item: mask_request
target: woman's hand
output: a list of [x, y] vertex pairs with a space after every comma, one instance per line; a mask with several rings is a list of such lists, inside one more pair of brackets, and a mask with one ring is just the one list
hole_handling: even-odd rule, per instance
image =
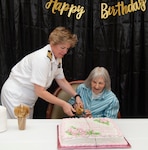
[[72, 107], [73, 106], [68, 103], [66, 101], [62, 107], [64, 112], [64, 113], [71, 117], [75, 115], [74, 113], [77, 111]]
[[91, 111], [86, 109], [85, 112], [85, 117], [88, 118], [86, 117], [91, 118], [92, 118]]
[[76, 103], [78, 106], [77, 107], [83, 108], [84, 106], [82, 101], [80, 97], [78, 95], [76, 98]]

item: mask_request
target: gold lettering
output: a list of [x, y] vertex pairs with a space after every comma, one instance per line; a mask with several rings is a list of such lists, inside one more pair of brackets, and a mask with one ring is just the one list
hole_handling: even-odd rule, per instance
[[68, 11], [69, 9], [69, 4], [66, 4], [66, 2], [64, 2], [62, 7], [60, 11], [60, 15], [64, 14], [63, 13], [63, 11]]
[[109, 16], [112, 15], [111, 8], [111, 6], [109, 6], [108, 10], [108, 14]]
[[101, 18], [104, 19], [108, 18], [109, 14], [108, 15], [107, 6], [109, 6], [105, 3], [101, 3]]
[[128, 14], [129, 10], [128, 11], [128, 6], [126, 4], [124, 7], [124, 14]]
[[66, 12], [67, 10], [68, 14], [67, 16], [69, 17], [73, 14], [76, 13], [76, 19], [80, 19], [85, 12], [84, 7], [79, 5], [77, 6], [76, 6], [73, 4], [71, 4], [71, 5], [65, 2], [61, 3], [63, 2], [58, 2], [58, 0], [50, 0], [45, 4], [45, 8], [48, 9], [52, 8], [50, 9], [52, 9], [52, 13], [55, 14], [56, 14], [56, 10], [57, 11], [61, 14], [59, 15], [63, 15], [64, 11]]
[[[128, 12], [132, 12], [132, 11], [133, 7], [132, 9], [133, 5], [131, 4], [130, 4], [127, 6]], [[127, 11], [127, 10], [126, 9], [126, 11]]]
[[110, 16], [112, 15], [113, 16], [119, 15], [118, 16], [124, 15], [129, 13], [139, 11], [137, 10], [145, 11], [146, 9], [146, 4], [147, 0], [140, 0], [133, 2], [133, 0], [130, 0], [130, 4], [126, 5], [125, 6], [124, 1], [118, 2], [117, 3], [115, 6], [109, 6], [105, 3], [101, 3], [101, 17], [102, 19], [106, 19]]
[[138, 0], [138, 2], [140, 5], [141, 9], [143, 12], [146, 11], [146, 1], [148, 0]]
[[133, 12], [139, 10], [140, 10], [140, 5], [138, 5], [138, 2], [133, 3], [133, 1], [134, 0], [131, 0], [132, 3], [131, 3], [133, 6]]
[[69, 10], [68, 17], [70, 17], [71, 13], [75, 13], [77, 9], [77, 7], [72, 4]]
[[48, 9], [49, 9], [51, 5], [53, 2], [53, 0], [50, 1], [45, 4], [45, 8]]
[[112, 8], [111, 6], [113, 17], [114, 15], [115, 17], [118, 12], [113, 5]]
[[52, 8], [52, 13], [55, 14], [56, 13], [55, 10], [56, 10], [60, 11], [62, 4], [61, 2], [58, 2], [58, 0], [55, 0], [55, 2]]
[[77, 19], [80, 19], [83, 14], [84, 13], [85, 13], [84, 7], [81, 7], [79, 4], [78, 8], [77, 12], [78, 10], [78, 12], [76, 16]]
[[[121, 2], [121, 4], [119, 3], [118, 2], [119, 6], [120, 11], [121, 10], [121, 14], [124, 15], [125, 15], [124, 10], [125, 10], [124, 6], [124, 2]], [[124, 9], [121, 9], [122, 7]]]

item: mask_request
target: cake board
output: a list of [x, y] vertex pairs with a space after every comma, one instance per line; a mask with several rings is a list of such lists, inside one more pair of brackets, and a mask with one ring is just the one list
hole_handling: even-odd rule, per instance
[[104, 149], [114, 149], [119, 148], [126, 149], [130, 149], [131, 147], [130, 143], [129, 143], [125, 137], [124, 136], [125, 141], [129, 144], [125, 145], [103, 145], [89, 146], [61, 146], [59, 140], [59, 126], [57, 126], [57, 146], [58, 150], [89, 150]]

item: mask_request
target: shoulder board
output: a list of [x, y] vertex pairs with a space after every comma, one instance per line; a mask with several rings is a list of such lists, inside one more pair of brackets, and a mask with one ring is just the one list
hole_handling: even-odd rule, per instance
[[47, 56], [50, 60], [51, 62], [52, 60], [52, 52], [49, 50], [48, 49]]

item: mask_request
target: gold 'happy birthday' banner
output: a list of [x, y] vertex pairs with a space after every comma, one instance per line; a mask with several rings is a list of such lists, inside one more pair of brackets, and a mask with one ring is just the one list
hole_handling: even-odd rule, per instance
[[125, 15], [129, 13], [134, 12], [140, 10], [144, 12], [146, 9], [146, 1], [148, 0], [140, 0], [133, 2], [133, 0], [130, 0], [130, 4], [126, 5], [125, 5], [123, 1], [119, 2], [116, 2], [118, 3], [114, 6], [109, 6], [105, 3], [101, 3], [101, 19], [106, 19], [110, 16], [112, 15], [113, 16], [119, 15], [117, 16]]
[[45, 8], [48, 9], [51, 7], [52, 4], [52, 13], [55, 14], [57, 10], [58, 11], [60, 12], [60, 15], [63, 15], [63, 12], [66, 11], [68, 12], [68, 15], [66, 16], [70, 17], [72, 15], [70, 14], [76, 13], [76, 19], [80, 19], [81, 17], [85, 12], [84, 7], [79, 5], [77, 6], [73, 4], [70, 4], [65, 2], [61, 3], [63, 2], [58, 2], [58, 0], [52, 0], [48, 1], [45, 5]]
[[[110, 6], [106, 3], [101, 3], [101, 19], [106, 19], [110, 16], [114, 16], [119, 15], [117, 16], [125, 15], [129, 13], [135, 12], [139, 10], [144, 11], [142, 12], [146, 11], [146, 4], [147, 0], [139, 0], [134, 2], [134, 0], [130, 0], [130, 3], [126, 5], [125, 5], [124, 1], [117, 2], [117, 4], [113, 6]], [[49, 0], [45, 5], [46, 10], [51, 8], [52, 13], [55, 14], [56, 14], [56, 10], [57, 11], [61, 14], [59, 15], [63, 15], [64, 12], [68, 12], [67, 16], [70, 17], [71, 17], [71, 15], [75, 13], [76, 15], [76, 19], [80, 19], [85, 12], [84, 6], [79, 5], [77, 6], [73, 4], [70, 4], [66, 2], [60, 2], [57, 0]]]

